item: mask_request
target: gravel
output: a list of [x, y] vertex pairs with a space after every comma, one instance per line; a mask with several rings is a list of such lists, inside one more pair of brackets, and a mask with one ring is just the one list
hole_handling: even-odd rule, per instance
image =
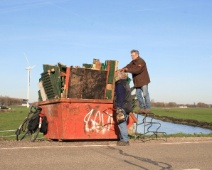
[[[0, 148], [7, 148], [12, 147], [10, 148], [19, 147], [33, 147], [44, 146], [42, 147], [49, 146], [73, 146], [92, 145], [115, 145], [117, 141], [65, 141], [61, 142], [57, 141], [52, 141], [38, 140], [34, 142], [26, 141], [4, 140], [0, 140]], [[157, 144], [166, 142], [169, 143], [188, 142], [203, 142], [212, 141], [212, 137], [171, 137], [167, 138], [167, 142], [164, 138], [162, 138], [151, 140], [145, 141], [145, 142], [141, 140], [137, 140], [131, 139], [130, 142], [131, 144], [135, 143], [148, 144]]]

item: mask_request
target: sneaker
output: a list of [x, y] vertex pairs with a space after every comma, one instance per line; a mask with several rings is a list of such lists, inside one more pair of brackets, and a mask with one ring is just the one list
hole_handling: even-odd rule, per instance
[[129, 146], [129, 141], [126, 142], [122, 141], [118, 141], [117, 144], [117, 146]]

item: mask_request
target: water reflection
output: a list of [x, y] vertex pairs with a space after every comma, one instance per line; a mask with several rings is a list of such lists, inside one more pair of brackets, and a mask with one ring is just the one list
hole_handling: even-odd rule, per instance
[[[158, 131], [166, 132], [168, 134], [174, 134], [178, 133], [193, 134], [207, 134], [212, 133], [212, 130], [198, 127], [190, 126], [186, 125], [176, 124], [168, 122], [166, 122], [159, 120], [154, 119], [153, 121], [159, 122], [161, 125], [161, 126]], [[139, 125], [137, 128], [137, 132], [139, 133], [143, 133], [144, 131], [144, 127], [143, 125]], [[156, 130], [159, 125], [158, 124], [154, 124], [149, 130]], [[141, 121], [142, 123], [142, 121], [144, 117], [140, 115], [138, 115], [139, 124]], [[151, 118], [147, 118], [146, 121], [149, 122]], [[145, 132], [147, 129], [148, 128], [145, 128]]]

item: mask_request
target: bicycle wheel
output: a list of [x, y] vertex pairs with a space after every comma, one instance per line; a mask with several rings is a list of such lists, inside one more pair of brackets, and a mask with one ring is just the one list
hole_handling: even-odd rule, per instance
[[28, 125], [28, 118], [26, 118], [16, 131], [15, 133], [16, 135], [16, 140], [19, 141], [23, 139], [28, 133], [28, 127], [27, 129]]
[[30, 132], [30, 138], [31, 142], [34, 142], [38, 136], [39, 132], [40, 132], [40, 128], [39, 127], [35, 130]]

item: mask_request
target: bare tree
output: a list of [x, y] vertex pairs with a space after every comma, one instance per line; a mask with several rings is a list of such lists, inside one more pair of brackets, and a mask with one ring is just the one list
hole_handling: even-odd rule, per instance
[[0, 105], [6, 106], [15, 105], [21, 105], [23, 100], [24, 99], [15, 98], [11, 98], [7, 96], [0, 96]]

